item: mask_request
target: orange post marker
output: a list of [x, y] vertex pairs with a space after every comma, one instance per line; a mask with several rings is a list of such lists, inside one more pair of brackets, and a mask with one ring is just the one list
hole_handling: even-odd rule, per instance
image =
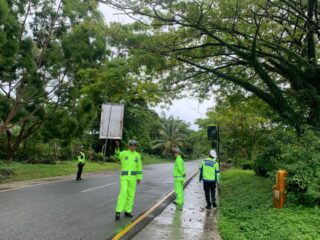
[[286, 198], [287, 193], [286, 190], [286, 182], [287, 172], [284, 170], [278, 170], [276, 178], [276, 185], [273, 186], [273, 206], [276, 208], [283, 208]]

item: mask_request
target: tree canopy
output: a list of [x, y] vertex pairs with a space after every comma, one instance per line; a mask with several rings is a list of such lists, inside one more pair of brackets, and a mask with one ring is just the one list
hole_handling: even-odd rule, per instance
[[320, 71], [318, 55], [319, 51], [320, 29], [318, 1], [314, 0], [303, 1], [297, 0], [236, 0], [154, 1], [103, 0], [99, 2], [110, 4], [136, 19], [141, 24], [128, 34], [116, 39], [137, 54], [137, 48], [146, 52], [161, 55], [163, 60], [158, 63], [157, 70], [161, 70], [161, 83], [169, 89], [187, 89], [200, 96], [206, 96], [217, 87], [232, 90], [232, 86], [239, 86], [248, 96], [254, 95], [260, 98], [281, 117], [282, 121], [299, 129], [306, 124], [318, 129], [320, 125], [320, 85], [318, 80]]
[[[99, 124], [96, 120], [100, 118], [101, 104], [107, 102], [120, 102], [125, 104], [129, 113], [134, 111], [132, 106], [139, 108], [133, 116], [137, 117], [149, 111], [147, 105], [160, 101], [154, 84], [145, 80], [138, 70], [142, 66], [118, 52], [111, 50], [111, 41], [107, 36], [108, 27], [99, 11], [97, 1], [85, 1], [75, 0], [65, 1], [43, 0], [24, 1], [0, 1], [0, 24], [1, 28], [0, 37], [0, 135], [6, 134], [7, 146], [7, 159], [11, 160], [14, 153], [22, 143], [34, 135], [35, 142], [49, 142], [55, 139], [65, 146], [71, 145], [74, 140], [78, 140], [89, 132], [93, 134], [98, 130]], [[144, 124], [140, 122], [137, 126]]]
[[151, 147], [154, 149], [161, 149], [162, 154], [163, 156], [167, 156], [172, 152], [172, 148], [181, 147], [186, 144], [185, 143], [186, 137], [185, 133], [187, 128], [187, 125], [182, 122], [182, 121], [178, 119], [174, 119], [171, 115], [168, 119], [164, 118], [163, 120], [162, 118], [162, 124], [160, 125], [160, 129], [158, 138], [153, 141], [154, 145]]

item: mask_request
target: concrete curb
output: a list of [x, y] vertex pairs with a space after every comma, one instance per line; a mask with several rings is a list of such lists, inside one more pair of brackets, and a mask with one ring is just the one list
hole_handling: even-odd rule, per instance
[[[120, 232], [115, 235], [114, 237], [107, 239], [118, 240], [118, 239], [125, 240], [130, 239], [136, 235], [139, 232], [157, 216], [174, 200], [175, 195], [174, 190], [171, 190], [168, 192], [158, 201], [151, 207], [147, 209], [125, 228]], [[197, 175], [198, 171], [197, 169], [185, 182], [184, 184], [184, 188], [188, 185], [193, 178]]]

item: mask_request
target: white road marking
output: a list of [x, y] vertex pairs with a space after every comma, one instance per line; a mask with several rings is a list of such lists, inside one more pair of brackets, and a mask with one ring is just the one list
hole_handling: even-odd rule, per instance
[[74, 178], [72, 178], [68, 179], [61, 180], [46, 182], [37, 184], [33, 184], [33, 185], [26, 186], [15, 188], [6, 189], [4, 190], [0, 190], [0, 193], [3, 192], [11, 191], [16, 190], [27, 188], [32, 187], [43, 185], [53, 183], [61, 182], [65, 181], [74, 180]]
[[86, 192], [97, 189], [112, 185], [116, 184], [115, 183], [112, 183], [104, 185], [98, 187], [92, 188], [86, 190], [80, 191], [82, 192]]

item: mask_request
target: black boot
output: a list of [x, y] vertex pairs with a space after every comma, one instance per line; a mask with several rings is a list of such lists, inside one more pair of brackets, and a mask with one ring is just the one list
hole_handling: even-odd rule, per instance
[[126, 212], [123, 214], [127, 217], [133, 218], [132, 217], [134, 216], [130, 213]]
[[214, 208], [217, 207], [215, 200], [214, 202], [213, 200], [212, 205]]
[[120, 219], [120, 212], [116, 212], [115, 219], [118, 220]]
[[207, 209], [211, 209], [211, 205], [207, 205], [206, 208]]

